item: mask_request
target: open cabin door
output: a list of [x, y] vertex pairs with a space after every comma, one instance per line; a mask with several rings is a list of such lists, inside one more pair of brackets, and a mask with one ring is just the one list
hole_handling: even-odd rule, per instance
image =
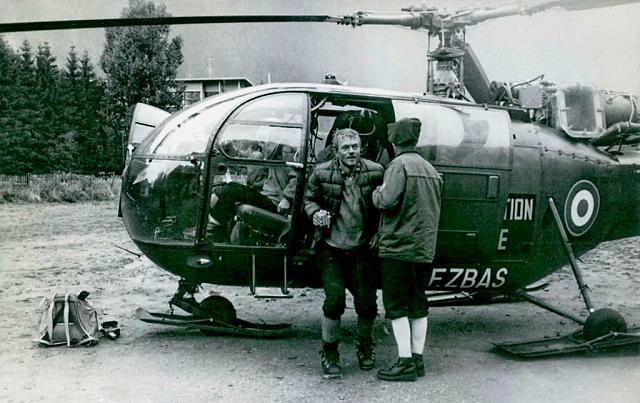
[[147, 104], [141, 103], [137, 103], [134, 110], [130, 127], [128, 140], [126, 161], [128, 163], [134, 150], [151, 131], [167, 118], [172, 115], [168, 112]]
[[204, 246], [211, 251], [213, 260], [220, 265], [216, 270], [226, 273], [227, 279], [217, 279], [218, 283], [246, 284], [247, 277], [253, 294], [258, 286], [281, 286], [285, 294], [291, 262], [290, 244], [299, 237], [299, 225], [294, 225], [299, 219], [302, 209], [302, 194], [298, 177], [303, 173], [306, 150], [304, 143], [307, 130], [308, 96], [304, 93], [278, 93], [263, 96], [249, 101], [237, 108], [218, 132], [209, 159], [209, 202]]

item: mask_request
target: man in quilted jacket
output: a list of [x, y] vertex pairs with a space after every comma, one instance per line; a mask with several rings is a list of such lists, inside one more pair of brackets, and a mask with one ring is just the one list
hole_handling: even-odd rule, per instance
[[357, 316], [357, 336], [356, 353], [361, 370], [371, 370], [375, 364], [374, 344], [372, 334], [374, 320], [377, 314], [375, 272], [371, 263], [372, 255], [370, 244], [377, 230], [379, 216], [372, 202], [372, 192], [382, 181], [384, 168], [379, 164], [360, 157], [361, 143], [358, 132], [351, 129], [340, 129], [334, 136], [335, 158], [316, 165], [309, 179], [304, 198], [305, 211], [317, 230], [316, 244], [318, 264], [325, 294], [322, 323], [322, 340], [323, 348], [321, 352], [323, 374], [324, 378], [340, 378], [342, 374], [339, 352], [340, 319], [345, 309], [345, 288], [353, 295]]

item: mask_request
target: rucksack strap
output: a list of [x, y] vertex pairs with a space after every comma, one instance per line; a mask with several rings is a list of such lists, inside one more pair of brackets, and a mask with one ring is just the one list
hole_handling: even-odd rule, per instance
[[69, 318], [69, 293], [65, 294], [64, 307], [64, 311], [63, 316], [64, 320], [65, 332], [67, 342], [67, 346], [71, 346], [71, 341]]
[[52, 294], [54, 295], [51, 298], [51, 302], [48, 309], [46, 334], [48, 335], [49, 341], [52, 345], [53, 343], [53, 330], [54, 326], [53, 322], [53, 318], [55, 303], [55, 298], [56, 294]]

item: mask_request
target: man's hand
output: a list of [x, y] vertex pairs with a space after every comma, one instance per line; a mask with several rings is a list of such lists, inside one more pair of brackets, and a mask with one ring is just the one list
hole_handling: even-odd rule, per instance
[[277, 209], [278, 213], [282, 213], [287, 212], [290, 208], [291, 206], [289, 201], [285, 198], [284, 198], [282, 199], [281, 199], [277, 207]]
[[331, 216], [329, 212], [321, 209], [321, 210], [316, 211], [313, 215], [312, 220], [314, 225], [319, 227], [323, 227], [324, 226], [329, 227], [330, 225], [331, 220]]
[[369, 248], [372, 249], [377, 249], [379, 245], [379, 243], [380, 237], [379, 232], [376, 232], [372, 238], [369, 243]]

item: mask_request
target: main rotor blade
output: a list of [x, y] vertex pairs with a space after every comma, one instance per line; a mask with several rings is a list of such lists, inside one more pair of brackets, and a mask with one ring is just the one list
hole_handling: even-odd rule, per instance
[[443, 15], [433, 8], [412, 7], [400, 13], [390, 13], [384, 14], [364, 12], [359, 12], [351, 16], [305, 15], [236, 15], [214, 16], [170, 16], [164, 17], [97, 19], [46, 21], [8, 23], [0, 23], [0, 33], [57, 30], [156, 25], [215, 24], [242, 23], [322, 22], [331, 22], [354, 26], [365, 25], [394, 25], [405, 26], [415, 29], [422, 28], [432, 30], [441, 28], [441, 17], [447, 23], [455, 23], [463, 25], [473, 25], [483, 21], [511, 15], [536, 13], [552, 8], [563, 8], [569, 10], [583, 10], [593, 8], [600, 8], [632, 3], [639, 3], [639, 0], [534, 0], [531, 5], [522, 1], [495, 7], [468, 9], [456, 13]]
[[524, 15], [538, 13], [557, 8], [564, 9], [570, 11], [576, 11], [616, 6], [627, 4], [640, 3], [640, 0], [541, 0], [533, 1], [521, 0], [499, 6], [466, 10], [445, 17], [445, 23], [457, 23], [463, 25], [474, 25], [489, 20], [515, 15]]
[[[555, 7], [561, 8], [574, 11], [609, 7], [614, 6], [640, 2], [637, 0], [557, 0], [553, 1], [543, 1], [541, 5], [537, 6], [532, 6], [530, 11], [536, 12]], [[541, 10], [535, 10], [540, 6]]]
[[11, 23], [0, 23], [0, 33], [9, 32], [17, 32], [97, 28], [129, 26], [164, 25], [207, 24], [246, 23], [267, 23], [290, 22], [335, 22], [342, 21], [341, 18], [322, 15], [230, 15], [228, 16], [195, 16], [136, 18], [69, 20], [29, 22]]
[[542, 3], [549, 3], [549, 6], [544, 8], [551, 8], [556, 7], [563, 8], [566, 10], [588, 10], [594, 8], [600, 8], [618, 6], [623, 4], [638, 3], [638, 0], [558, 0], [554, 1], [546, 1]]

